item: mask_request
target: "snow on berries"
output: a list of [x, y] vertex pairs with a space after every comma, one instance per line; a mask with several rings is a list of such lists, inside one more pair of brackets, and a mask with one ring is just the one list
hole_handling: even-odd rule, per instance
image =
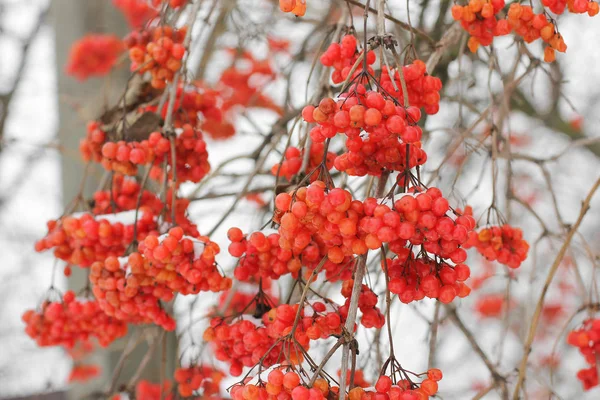
[[465, 245], [466, 248], [475, 247], [481, 255], [490, 261], [497, 261], [511, 268], [518, 268], [527, 257], [529, 246], [528, 242], [523, 237], [523, 232], [519, 229], [507, 224], [499, 226], [492, 226], [484, 228], [476, 232], [470, 232], [469, 239]]
[[582, 383], [584, 390], [589, 390], [594, 387], [598, 386], [599, 381], [598, 376], [598, 352], [600, 349], [600, 319], [593, 318], [585, 321], [581, 327], [570, 332], [567, 337], [567, 343], [572, 346], [577, 347], [584, 357], [586, 362], [589, 366], [589, 368], [578, 370], [577, 377]]
[[103, 261], [108, 257], [120, 257], [131, 243], [135, 240], [142, 240], [151, 232], [157, 229], [158, 225], [155, 217], [151, 212], [145, 211], [140, 212], [136, 219], [136, 214], [135, 210], [95, 216], [89, 213], [68, 215], [56, 221], [52, 220], [48, 222], [48, 234], [36, 243], [35, 248], [38, 252], [53, 249], [55, 257], [76, 266], [89, 267], [93, 262]]
[[127, 334], [127, 325], [123, 322], [109, 316], [105, 314], [96, 300], [76, 297], [74, 292], [68, 290], [63, 296], [61, 301], [45, 301], [39, 311], [33, 310], [28, 310], [23, 314], [22, 319], [26, 325], [25, 332], [41, 346], [62, 346], [68, 349], [73, 348], [77, 343], [92, 339], [96, 339], [101, 346], [106, 347], [115, 340]]
[[113, 35], [108, 35], [95, 34], [84, 36], [72, 45], [66, 67], [66, 73], [80, 80], [85, 80], [92, 76], [102, 76], [107, 74], [116, 63], [119, 56], [124, 50], [123, 42], [117, 37]]

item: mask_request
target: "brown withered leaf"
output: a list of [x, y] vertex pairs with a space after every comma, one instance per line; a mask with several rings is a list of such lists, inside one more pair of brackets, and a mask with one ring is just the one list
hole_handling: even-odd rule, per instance
[[161, 126], [162, 120], [160, 116], [153, 112], [145, 112], [131, 125], [125, 130], [124, 135], [124, 140], [128, 142], [137, 141], [141, 141], [147, 139], [151, 133], [157, 130]]

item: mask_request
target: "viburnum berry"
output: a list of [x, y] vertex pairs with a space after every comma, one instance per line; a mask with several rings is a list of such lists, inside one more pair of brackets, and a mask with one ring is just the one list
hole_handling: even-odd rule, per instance
[[475, 247], [487, 260], [496, 261], [511, 268], [518, 268], [526, 258], [529, 249], [529, 245], [527, 241], [523, 239], [523, 234], [521, 230], [510, 225], [506, 224], [500, 226], [493, 226], [481, 229], [479, 232], [471, 232], [469, 235], [469, 240], [463, 245], [467, 248]]

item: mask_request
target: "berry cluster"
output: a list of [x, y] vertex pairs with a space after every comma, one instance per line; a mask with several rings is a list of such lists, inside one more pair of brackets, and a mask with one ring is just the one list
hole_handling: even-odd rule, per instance
[[[291, 182], [293, 177], [300, 171], [302, 165], [305, 152], [305, 148], [301, 150], [295, 147], [288, 147], [284, 154], [284, 159], [281, 164], [277, 163], [271, 169], [271, 173], [275, 176], [279, 175], [284, 177]], [[325, 150], [325, 145], [322, 143], [313, 143], [310, 147], [306, 172], [311, 172], [313, 171], [322, 164]], [[327, 151], [325, 162], [325, 167], [328, 171], [332, 169], [336, 155], [334, 152]], [[318, 178], [318, 174], [314, 173], [310, 177], [311, 182]]]
[[[135, 387], [135, 399], [144, 400], [173, 400], [172, 390], [171, 389], [172, 385], [170, 381], [165, 381], [162, 385], [159, 383], [152, 383], [146, 380], [139, 380]], [[109, 400], [130, 400], [131, 398], [129, 394], [116, 394]]]
[[582, 369], [577, 373], [577, 377], [583, 384], [584, 390], [588, 390], [598, 385], [599, 381], [598, 376], [598, 356], [600, 353], [600, 319], [587, 319], [581, 328], [571, 331], [567, 338], [567, 343], [572, 346], [579, 348], [581, 353], [590, 367], [586, 369]]
[[507, 19], [514, 32], [522, 37], [528, 43], [532, 42], [540, 38], [549, 45], [544, 51], [544, 60], [551, 63], [555, 58], [555, 51], [565, 52], [567, 47], [561, 35], [556, 31], [553, 23], [549, 22], [544, 14], [534, 14], [533, 10], [531, 6], [524, 6], [517, 3], [511, 4], [507, 13]]
[[137, 207], [139, 197], [140, 210], [150, 209], [153, 214], [159, 214], [163, 208], [163, 204], [157, 196], [152, 192], [148, 190], [144, 190], [140, 196], [141, 186], [135, 179], [118, 174], [114, 174], [110, 190], [98, 191], [93, 194], [93, 214], [98, 215], [133, 210]]
[[[331, 76], [333, 83], [338, 84], [344, 82], [348, 77], [353, 66], [361, 55], [357, 49], [358, 41], [353, 35], [346, 35], [342, 38], [340, 43], [331, 43], [327, 50], [321, 55], [320, 60], [321, 64], [326, 67], [333, 67], [334, 69]], [[372, 51], [367, 51], [367, 58], [368, 72], [374, 76], [374, 71], [370, 66], [376, 62], [376, 54]], [[363, 63], [360, 63], [353, 74], [353, 78], [362, 72]]]
[[71, 48], [66, 68], [66, 73], [80, 80], [85, 80], [91, 76], [102, 76], [107, 74], [116, 63], [117, 59], [124, 49], [123, 43], [119, 38], [114, 35], [109, 35], [91, 34], [83, 37], [73, 44]]
[[113, 0], [113, 4], [123, 13], [127, 22], [132, 28], [139, 29], [143, 27], [147, 22], [158, 16], [158, 10], [150, 5], [147, 0]]
[[[325, 400], [330, 393], [337, 398], [336, 388], [330, 388], [329, 383], [323, 379], [317, 379], [311, 388], [304, 385], [299, 374], [292, 370], [286, 371], [284, 367], [279, 366], [251, 380], [236, 385], [231, 388], [231, 396], [233, 400], [250, 400], [267, 399], [290, 400]], [[261, 376], [268, 374], [265, 382]]]
[[460, 21], [463, 28], [469, 33], [470, 37], [468, 43], [469, 48], [473, 53], [478, 49], [479, 45], [487, 46], [491, 44], [495, 36], [502, 36], [510, 33], [511, 28], [507, 20], [497, 18], [497, 14], [506, 6], [504, 0], [494, 0], [490, 1], [478, 0], [470, 0], [466, 6], [454, 5], [451, 10], [452, 16], [456, 21]]
[[292, 258], [292, 252], [289, 250], [285, 250], [279, 245], [280, 239], [280, 234], [274, 233], [267, 236], [261, 232], [254, 232], [247, 237], [239, 228], [234, 227], [228, 230], [228, 238], [232, 242], [227, 249], [232, 256], [240, 259], [234, 272], [235, 279], [244, 282], [257, 278], [256, 277], [277, 279], [281, 276], [291, 272], [295, 273], [299, 271], [302, 265], [298, 262], [294, 262]]
[[326, 303], [317, 300], [307, 302], [303, 309], [299, 310], [299, 304], [293, 305], [282, 304], [263, 315], [263, 321], [268, 330], [268, 334], [274, 338], [282, 338], [291, 333], [296, 316], [298, 312], [300, 313], [294, 336], [297, 342], [306, 350], [309, 348], [310, 340], [325, 339], [333, 335], [340, 335], [342, 330], [342, 324], [344, 323], [338, 311], [338, 306], [330, 301]]
[[63, 295], [62, 302], [44, 302], [39, 313], [34, 310], [28, 310], [23, 314], [22, 319], [26, 324], [25, 332], [41, 346], [63, 346], [71, 349], [78, 341], [86, 341], [90, 338], [96, 338], [101, 346], [107, 346], [115, 340], [127, 334], [127, 326], [122, 322], [110, 317], [103, 312], [97, 301], [76, 298], [74, 292], [68, 291]]
[[187, 30], [185, 26], [179, 29], [168, 26], [160, 26], [139, 32], [135, 31], [130, 34], [123, 40], [129, 50], [129, 56], [132, 62], [131, 66], [131, 70], [143, 74], [148, 71], [152, 75], [151, 86], [157, 89], [162, 89], [166, 87], [167, 83], [171, 82], [176, 72], [180, 70], [186, 50], [183, 44]]
[[[422, 60], [415, 60], [410, 64], [402, 67], [404, 79], [405, 80], [409, 105], [414, 107], [421, 108], [429, 115], [435, 114], [439, 111], [440, 91], [442, 87], [442, 83], [440, 79], [427, 74], [426, 65]], [[380, 83], [383, 89], [390, 94], [401, 104], [405, 104], [399, 72], [394, 70], [390, 77], [390, 71], [384, 65], [382, 72]], [[416, 123], [418, 119], [415, 118], [410, 121]], [[395, 83], [395, 88], [392, 82], [392, 76]]]
[[[172, 156], [171, 141], [159, 132], [152, 132], [146, 140], [138, 141], [110, 141], [108, 136], [101, 128], [99, 122], [92, 122], [88, 125], [86, 138], [80, 142], [80, 151], [84, 160], [100, 162], [105, 169], [126, 175], [136, 175], [138, 165], [153, 164], [151, 177], [158, 180], [164, 175], [161, 166], [166, 159], [170, 167], [169, 176], [172, 180]], [[209, 171], [208, 155], [202, 133], [194, 128], [189, 124], [183, 124], [176, 132], [174, 141], [177, 179], [179, 183], [186, 181], [199, 182]]]
[[305, 15], [306, 11], [306, 0], [279, 0], [279, 5], [282, 12], [289, 13], [293, 13], [297, 17], [301, 17]]
[[[203, 334], [203, 340], [211, 344], [216, 359], [230, 363], [230, 374], [234, 376], [240, 376], [244, 366], [251, 367], [261, 362], [263, 366], [268, 367], [276, 363], [282, 350], [282, 342], [274, 340], [268, 333], [267, 328], [262, 325], [260, 319], [248, 318], [242, 318], [232, 321], [217, 317], [212, 319], [210, 325]], [[293, 359], [300, 356], [299, 351], [290, 350], [289, 358]]]
[[155, 234], [148, 235], [139, 246], [139, 253], [134, 252], [126, 259], [108, 258], [103, 262], [92, 264], [90, 279], [94, 285], [93, 291], [101, 306], [106, 313], [119, 319], [134, 323], [146, 323], [153, 322], [169, 330], [175, 329], [174, 320], [161, 308], [160, 300], [167, 302], [172, 300], [175, 292], [185, 295], [198, 293], [202, 291], [221, 291], [231, 288], [231, 280], [222, 276], [216, 266], [215, 257], [219, 250], [218, 246], [204, 237], [195, 238], [185, 237], [182, 227], [171, 228], [168, 234], [159, 237]]
[[599, 11], [599, 6], [597, 2], [588, 0], [542, 0], [542, 4], [550, 9], [553, 13], [558, 15], [563, 14], [566, 8], [568, 8], [569, 12], [574, 13], [580, 14], [587, 13], [591, 17], [597, 15]]
[[475, 311], [483, 318], [495, 318], [500, 317], [506, 308], [506, 296], [502, 294], [488, 294], [478, 298], [474, 306]]
[[469, 295], [470, 289], [464, 282], [470, 275], [470, 268], [464, 264], [458, 264], [454, 267], [447, 263], [429, 258], [424, 254], [414, 259], [409, 249], [396, 258], [387, 260], [387, 272], [390, 279], [389, 284], [389, 291], [398, 295], [403, 304], [421, 300], [425, 297], [437, 299], [443, 303], [447, 304], [453, 301], [457, 296], [462, 298]]
[[219, 93], [223, 101], [222, 109], [224, 113], [237, 108], [260, 108], [270, 110], [282, 116], [283, 110], [273, 100], [263, 93], [263, 87], [273, 80], [277, 76], [271, 65], [270, 57], [263, 59], [256, 59], [251, 52], [245, 51], [240, 54], [239, 49], [232, 48], [227, 50], [234, 58], [231, 66], [223, 71], [219, 80]]
[[506, 224], [500, 226], [492, 226], [488, 228], [484, 228], [477, 232], [472, 231], [469, 235], [469, 240], [464, 244], [465, 248], [476, 247], [479, 253], [483, 255], [488, 261], [497, 261], [511, 268], [518, 268], [527, 257], [529, 246], [528, 242], [523, 239], [523, 234], [521, 230], [510, 225]]
[[202, 366], [194, 366], [186, 368], [179, 368], [175, 370], [174, 378], [177, 383], [177, 387], [179, 394], [183, 397], [191, 397], [195, 391], [201, 390], [202, 398], [206, 398], [218, 394], [220, 389], [220, 383], [224, 376], [222, 372], [210, 367]]
[[430, 369], [427, 373], [427, 377], [418, 385], [406, 379], [399, 380], [395, 384], [389, 376], [383, 375], [379, 377], [373, 389], [367, 390], [360, 387], [356, 387], [349, 392], [349, 400], [390, 400], [394, 399], [403, 400], [416, 400], [427, 399], [431, 396], [435, 396], [438, 391], [438, 383], [442, 378], [442, 374], [440, 370], [436, 369]]
[[[200, 131], [194, 129], [190, 124], [184, 124], [174, 141], [175, 145], [175, 165], [178, 183], [189, 181], [196, 183], [200, 181], [210, 170], [210, 165], [208, 161], [208, 154], [206, 148], [206, 144]], [[150, 176], [157, 180], [164, 175], [160, 167], [165, 159], [171, 167], [173, 164], [171, 144], [163, 135], [158, 132], [153, 132], [150, 136], [148, 140], [149, 145], [155, 149], [156, 158], [154, 160], [154, 166]], [[173, 180], [173, 171], [172, 167], [169, 171], [169, 178]], [[164, 152], [165, 148], [169, 150]], [[167, 148], [166, 143], [169, 144]]]
[[[377, 296], [368, 286], [363, 284], [359, 295], [358, 304], [359, 308], [362, 313], [361, 324], [367, 328], [381, 328], [385, 323], [385, 318], [377, 306], [378, 300]], [[354, 280], [350, 279], [343, 282], [342, 286], [341, 293], [346, 299], [345, 303], [339, 310], [340, 314], [344, 320], [347, 318], [351, 299], [352, 289], [354, 284]]]
[[[321, 181], [315, 181], [307, 187], [300, 187], [291, 194], [281, 193], [275, 199], [276, 214], [274, 220], [280, 224], [279, 231], [281, 236], [279, 242], [282, 249], [291, 251], [298, 267], [305, 265], [313, 270], [325, 255], [331, 263], [338, 265], [338, 273], [342, 265], [349, 263], [355, 254], [365, 254], [368, 249], [364, 241], [358, 235], [358, 224], [362, 214], [362, 203], [353, 200], [349, 191], [338, 188], [333, 189], [327, 192], [325, 184]], [[329, 270], [327, 265], [323, 265], [327, 272], [336, 273]]]
[[[231, 122], [225, 120], [223, 108], [225, 104], [221, 91], [205, 87], [205, 85], [196, 82], [192, 85], [184, 85], [182, 81], [177, 87], [176, 96], [173, 108], [173, 122], [175, 127], [181, 127], [187, 124], [194, 126], [200, 125], [202, 130], [214, 139], [225, 139], [235, 135], [235, 129]], [[166, 101], [164, 106], [160, 111], [161, 118], [166, 118], [167, 113], [170, 108], [170, 101]], [[149, 106], [143, 109], [148, 112], [158, 112], [158, 106]]]
[[347, 136], [346, 145], [348, 151], [336, 157], [334, 164], [335, 168], [348, 174], [358, 176], [370, 175], [379, 176], [383, 169], [401, 171], [423, 164], [428, 157], [420, 147], [422, 129], [416, 125], [422, 115], [418, 108], [397, 106], [391, 99], [387, 99], [380, 93], [366, 90], [363, 85], [354, 85], [349, 94], [343, 94], [338, 102], [330, 98], [322, 99], [317, 107], [308, 106], [303, 109], [302, 114], [305, 121], [318, 124], [309, 131], [313, 142], [321, 143], [339, 133], [343, 133]]
[[365, 217], [360, 221], [360, 228], [367, 233], [367, 246], [371, 249], [378, 249], [382, 243], [389, 243], [390, 250], [398, 254], [406, 254], [404, 248], [407, 242], [412, 246], [419, 245], [427, 252], [445, 259], [449, 259], [454, 263], [463, 263], [467, 257], [465, 250], [460, 247], [467, 241], [469, 232], [475, 227], [475, 220], [469, 215], [457, 215], [454, 219], [446, 214], [450, 211], [449, 203], [438, 188], [433, 187], [417, 194], [411, 193], [403, 195], [400, 199], [395, 201], [392, 208], [384, 204], [379, 204], [376, 198], [367, 198], [364, 202]]
[[217, 292], [229, 289], [231, 285], [231, 280], [222, 276], [216, 265], [215, 258], [220, 250], [217, 244], [202, 236], [197, 239], [184, 236], [184, 230], [180, 227], [176, 227], [169, 230], [168, 234], [159, 237], [154, 234], [148, 235], [139, 247], [139, 253], [132, 253], [128, 260], [128, 266], [133, 274], [140, 273], [153, 278], [154, 284], [164, 284], [171, 290], [180, 292], [184, 295], [197, 294], [202, 291], [208, 291]]
[[99, 376], [101, 371], [97, 365], [91, 364], [81, 364], [77, 363], [73, 365], [67, 381], [70, 383], [75, 382], [86, 382], [90, 380]]
[[[105, 262], [95, 262], [90, 269], [90, 280], [93, 285], [93, 293], [96, 298], [101, 309], [108, 315], [125, 322], [135, 324], [146, 324], [153, 323], [160, 326], [169, 331], [175, 330], [176, 325], [175, 321], [164, 309], [160, 301], [168, 302], [174, 299], [174, 292], [163, 285], [154, 284], [152, 277], [147, 276], [143, 273], [129, 272], [126, 263], [127, 259], [119, 259], [110, 256]], [[133, 259], [138, 258], [139, 253], [132, 253]]]
[[149, 233], [157, 228], [157, 223], [154, 215], [150, 212], [140, 212], [136, 222], [134, 210], [125, 212], [96, 216], [86, 213], [66, 216], [57, 221], [53, 220], [48, 222], [48, 235], [35, 243], [35, 250], [39, 252], [46, 250], [54, 249], [54, 256], [71, 264], [83, 267], [89, 267], [94, 261], [103, 261], [110, 256], [119, 257], [134, 240], [143, 240]]

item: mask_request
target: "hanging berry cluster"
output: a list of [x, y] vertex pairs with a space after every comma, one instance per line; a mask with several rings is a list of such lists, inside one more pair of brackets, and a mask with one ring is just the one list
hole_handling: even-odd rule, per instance
[[[515, 3], [511, 3], [506, 13], [506, 20], [497, 16], [505, 7], [505, 0], [470, 0], [466, 6], [456, 5], [452, 6], [452, 15], [455, 20], [460, 21], [462, 26], [470, 35], [468, 46], [472, 52], [476, 52], [480, 45], [486, 46], [491, 44], [494, 37], [506, 35], [512, 32], [520, 36], [528, 43], [540, 39], [547, 44], [544, 50], [544, 61], [551, 62], [555, 60], [555, 52], [565, 52], [567, 47], [561, 35], [557, 31], [553, 20], [548, 20], [545, 11], [539, 14], [535, 14], [531, 6]], [[586, 13], [590, 16], [598, 15], [599, 7], [597, 2], [586, 0], [569, 1], [559, 0], [542, 0], [542, 4], [556, 14], [562, 14], [568, 4], [569, 11], [575, 13]]]
[[580, 328], [569, 332], [567, 339], [567, 343], [572, 346], [577, 347], [589, 366], [589, 368], [578, 370], [577, 377], [582, 383], [584, 390], [589, 390], [598, 385], [599, 381], [598, 374], [598, 354], [600, 354], [600, 319], [587, 319]]
[[69, 349], [74, 347], [77, 342], [95, 338], [101, 346], [106, 346], [127, 333], [127, 325], [123, 322], [109, 316], [102, 311], [98, 301], [82, 298], [77, 298], [74, 292], [68, 290], [63, 296], [62, 301], [56, 302], [43, 302], [40, 311], [29, 310], [24, 313], [22, 318], [26, 325], [25, 332], [40, 346], [62, 346]]
[[497, 261], [511, 268], [518, 268], [526, 258], [529, 250], [529, 245], [527, 241], [523, 239], [523, 234], [521, 229], [513, 227], [507, 224], [499, 226], [492, 226], [488, 228], [484, 228], [477, 232], [470, 232], [469, 239], [465, 245], [466, 248], [475, 247], [481, 255], [490, 261]]

